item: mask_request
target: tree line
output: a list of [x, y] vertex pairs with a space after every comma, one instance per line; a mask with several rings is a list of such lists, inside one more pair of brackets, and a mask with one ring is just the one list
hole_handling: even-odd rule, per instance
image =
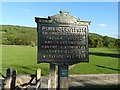
[[[9, 25], [0, 25], [0, 27], [3, 27], [1, 28], [0, 29], [0, 33], [2, 33], [2, 38], [1, 37], [0, 39], [2, 39], [2, 43], [4, 45], [27, 45], [36, 46], [37, 44], [37, 32], [36, 28], [32, 27], [19, 26]], [[120, 39], [112, 38], [113, 37], [104, 36], [97, 34], [93, 33], [89, 33], [89, 39], [88, 37], [89, 47], [93, 48], [98, 47], [119, 47], [120, 43]]]

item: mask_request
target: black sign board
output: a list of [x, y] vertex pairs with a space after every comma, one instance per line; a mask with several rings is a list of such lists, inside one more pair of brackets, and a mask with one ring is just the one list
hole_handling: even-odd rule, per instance
[[38, 37], [38, 63], [45, 62], [57, 64], [72, 64], [82, 62], [88, 62], [89, 58], [88, 53], [88, 25], [84, 25], [69, 23], [50, 22], [51, 19], [50, 19], [36, 18], [37, 25]]

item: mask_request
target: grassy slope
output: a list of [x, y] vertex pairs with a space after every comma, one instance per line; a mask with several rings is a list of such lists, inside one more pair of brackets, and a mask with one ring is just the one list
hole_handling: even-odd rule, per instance
[[3, 46], [3, 51], [2, 49], [3, 53], [3, 58], [2, 58], [3, 60], [2, 65], [3, 73], [5, 73], [6, 68], [10, 68], [10, 67], [16, 70], [18, 71], [16, 72], [23, 74], [21, 73], [26, 73], [30, 74], [31, 73], [35, 73], [35, 70], [38, 68], [44, 69], [42, 70], [43, 72], [41, 73], [46, 74], [48, 74], [49, 66], [50, 65], [46, 64], [37, 65], [37, 49], [36, 47], [20, 46]]
[[[37, 47], [20, 46], [3, 46], [2, 49], [3, 49], [2, 52], [2, 70], [5, 75], [5, 73], [7, 68], [11, 67], [12, 68], [16, 70], [17, 70], [18, 73], [23, 74], [23, 73], [32, 74], [36, 72], [34, 71], [38, 68], [41, 68], [42, 70], [42, 74], [47, 75], [49, 74], [49, 64], [41, 63], [43, 64], [37, 64]], [[105, 74], [112, 73], [118, 73], [118, 72], [120, 69], [118, 71], [118, 59], [117, 55], [118, 53], [116, 49], [100, 48], [90, 48], [89, 61], [91, 62], [87, 63], [82, 63], [76, 64], [76, 66], [70, 70], [69, 74], [98, 74], [107, 73]]]
[[118, 56], [118, 51], [116, 49], [100, 48], [92, 48], [88, 51], [90, 52], [89, 57], [89, 63], [82, 63], [76, 64], [75, 68], [74, 68], [69, 72], [72, 73], [80, 74], [78, 73], [85, 74], [91, 73], [96, 74], [102, 74], [107, 73], [105, 74], [114, 73], [118, 73], [119, 70], [120, 72], [120, 68], [118, 71], [118, 58], [117, 54]]

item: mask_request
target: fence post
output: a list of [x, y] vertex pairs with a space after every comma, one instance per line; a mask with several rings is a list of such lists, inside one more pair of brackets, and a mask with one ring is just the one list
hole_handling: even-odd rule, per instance
[[15, 90], [16, 78], [16, 70], [13, 70], [12, 75], [11, 86], [10, 90]]
[[6, 72], [6, 77], [11, 77], [12, 75], [12, 68], [8, 68]]
[[36, 74], [36, 84], [37, 82], [38, 81], [41, 79], [41, 69], [37, 69]]

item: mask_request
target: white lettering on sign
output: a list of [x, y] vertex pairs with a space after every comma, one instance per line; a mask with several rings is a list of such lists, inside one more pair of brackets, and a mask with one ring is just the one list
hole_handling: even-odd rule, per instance
[[[40, 58], [41, 61], [47, 60], [48, 61], [53, 60], [51, 61], [61, 62], [58, 60], [62, 60], [62, 61], [67, 60], [71, 61], [71, 62], [88, 60], [88, 31], [87, 26], [68, 26], [70, 25], [62, 26], [54, 26], [46, 24], [44, 25], [40, 25], [39, 34], [39, 39], [40, 43], [39, 46]], [[68, 61], [64, 61], [66, 62]]]

